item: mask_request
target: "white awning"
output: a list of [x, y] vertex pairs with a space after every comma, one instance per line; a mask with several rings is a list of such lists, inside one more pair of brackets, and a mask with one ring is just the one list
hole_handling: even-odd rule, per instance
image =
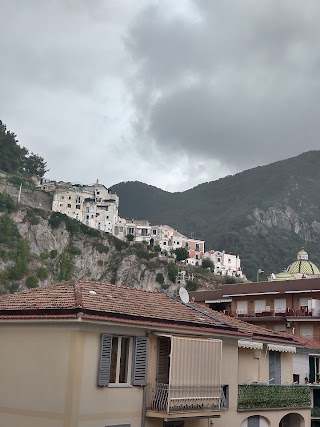
[[292, 346], [288, 346], [275, 344], [268, 344], [268, 350], [271, 351], [285, 352], [292, 353], [296, 353], [296, 347]]
[[238, 340], [238, 347], [243, 348], [251, 349], [255, 349], [262, 350], [263, 346], [263, 343], [252, 341]]

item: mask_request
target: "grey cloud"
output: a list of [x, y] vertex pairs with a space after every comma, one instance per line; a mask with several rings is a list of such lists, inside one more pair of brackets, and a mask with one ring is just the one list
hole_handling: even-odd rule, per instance
[[[303, 3], [294, 3], [290, 1], [223, 1], [195, 0], [200, 18], [193, 22], [175, 18], [170, 20], [164, 17], [160, 6], [149, 8], [140, 15], [130, 34], [131, 39], [127, 46], [139, 65], [137, 73], [140, 82], [144, 82], [144, 87], [135, 97], [137, 111], [141, 112], [140, 123], [146, 140], [151, 139], [163, 151], [169, 150], [187, 154], [197, 159], [216, 159], [238, 170], [319, 148], [320, 129], [317, 111], [320, 99], [319, 72], [320, 47], [318, 43], [320, 31], [317, 21], [320, 11], [319, 3], [311, 0]], [[182, 85], [188, 71], [196, 82]]]

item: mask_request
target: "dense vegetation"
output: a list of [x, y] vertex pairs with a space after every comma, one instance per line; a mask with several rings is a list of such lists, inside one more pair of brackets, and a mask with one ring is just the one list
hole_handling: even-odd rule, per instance
[[[297, 251], [303, 246], [308, 250], [313, 261], [320, 264], [320, 233], [316, 225], [320, 220], [320, 206], [319, 202], [320, 186], [320, 151], [312, 151], [293, 158], [250, 170], [212, 182], [203, 184], [182, 193], [170, 193], [139, 182], [128, 182], [115, 185], [112, 189], [120, 198], [120, 214], [127, 218], [147, 219], [154, 224], [169, 224], [186, 235], [204, 239], [208, 248], [218, 249], [240, 254], [244, 269], [250, 279], [255, 279], [257, 270], [261, 267], [265, 272], [264, 278], [272, 272], [282, 271], [295, 257]], [[284, 226], [280, 223], [271, 227], [257, 227], [257, 220], [252, 216], [255, 207], [266, 212], [271, 208], [283, 210], [288, 206], [299, 216], [300, 226]], [[304, 224], [310, 232], [304, 235], [301, 228]]]
[[7, 129], [5, 124], [0, 119], [0, 170], [13, 175], [16, 174], [21, 174], [27, 176], [36, 176], [41, 177], [47, 172], [47, 164], [42, 157], [33, 153], [29, 153], [28, 149], [19, 145], [16, 135], [8, 130]]

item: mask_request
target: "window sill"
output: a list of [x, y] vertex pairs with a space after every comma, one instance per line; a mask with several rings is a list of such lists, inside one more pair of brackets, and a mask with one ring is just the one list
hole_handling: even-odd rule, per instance
[[110, 384], [109, 382], [108, 388], [133, 388], [133, 385], [129, 384], [119, 383], [112, 383]]

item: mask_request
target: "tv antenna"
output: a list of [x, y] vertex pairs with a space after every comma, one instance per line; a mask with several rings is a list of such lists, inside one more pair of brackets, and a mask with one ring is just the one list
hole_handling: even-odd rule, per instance
[[190, 299], [189, 297], [189, 293], [188, 292], [185, 288], [181, 287], [179, 290], [179, 296], [181, 300], [184, 304], [188, 304]]

